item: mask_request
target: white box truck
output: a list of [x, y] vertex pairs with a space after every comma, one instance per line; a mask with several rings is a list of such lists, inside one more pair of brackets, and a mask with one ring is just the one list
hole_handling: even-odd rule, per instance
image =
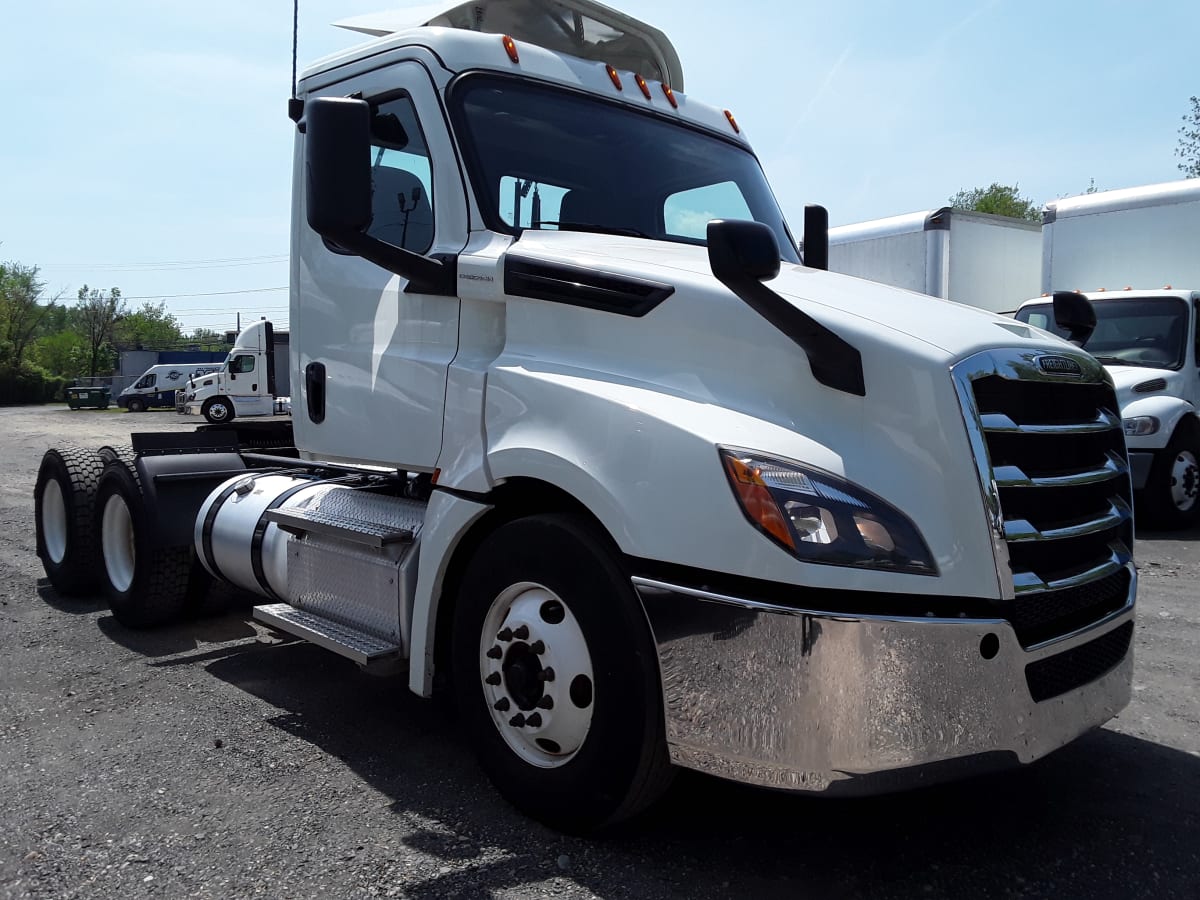
[[1123, 432], [1095, 424], [1114, 392], [1101, 365], [1071, 344], [1008, 319], [821, 270], [822, 232], [812, 225], [804, 264], [750, 145], [732, 113], [686, 95], [677, 55], [662, 31], [589, 0], [539, 4], [481, 0], [444, 8], [416, 23], [374, 21], [375, 40], [309, 67], [296, 97], [290, 318], [295, 455], [248, 452], [213, 425], [191, 433], [135, 435], [134, 448], [48, 450], [35, 487], [39, 555], [57, 591], [104, 590], [117, 621], [138, 628], [178, 619], [213, 577], [261, 595], [256, 618], [370, 667], [407, 663], [409, 688], [426, 697], [445, 681], [479, 761], [503, 795], [528, 813], [563, 830], [590, 831], [630, 816], [656, 798], [678, 765], [751, 784], [833, 794], [865, 793], [1041, 757], [1114, 716], [1130, 700], [1136, 583]]
[[1007, 217], [963, 211], [945, 207], [829, 229], [829, 270], [1005, 314], [1012, 314], [1022, 300], [1038, 289], [1041, 269], [1042, 241], [1038, 224]]
[[1092, 302], [1098, 324], [1084, 348], [1104, 364], [1114, 382], [1128, 446], [1134, 486], [1147, 522], [1169, 528], [1187, 527], [1200, 521], [1200, 347], [1200, 180], [1188, 180], [1090, 194], [1049, 203], [1044, 211], [1042, 297], [1023, 304], [1016, 318], [1042, 328], [1055, 331], [1049, 296], [1056, 291], [1080, 291]]

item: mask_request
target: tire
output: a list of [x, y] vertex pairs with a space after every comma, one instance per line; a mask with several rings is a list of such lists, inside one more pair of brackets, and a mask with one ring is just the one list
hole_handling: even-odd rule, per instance
[[222, 396], [210, 398], [204, 402], [201, 412], [208, 422], [212, 424], [223, 424], [234, 418], [235, 414], [231, 401]]
[[1155, 454], [1145, 492], [1153, 525], [1165, 529], [1184, 529], [1200, 522], [1200, 428], [1185, 426], [1177, 429], [1166, 449]]
[[138, 413], [143, 412], [147, 409], [143, 399], [136, 397], [128, 399], [127, 407], [129, 412]]
[[102, 462], [92, 450], [79, 448], [50, 449], [44, 454], [35, 487], [36, 548], [50, 582], [60, 595], [73, 596], [92, 593], [99, 587], [98, 567], [99, 553], [98, 537], [94, 529], [93, 515], [98, 482], [102, 468]]
[[[627, 576], [619, 569], [609, 540], [579, 516], [549, 513], [507, 523], [485, 538], [466, 568], [456, 604], [452, 641], [454, 689], [464, 731], [482, 767], [502, 795], [519, 810], [555, 828], [572, 833], [592, 833], [630, 818], [652, 803], [669, 784], [673, 772], [667, 756], [656, 651], [645, 617]], [[524, 718], [538, 719], [532, 731]]]
[[136, 629], [162, 625], [180, 619], [195, 605], [196, 593], [192, 576], [194, 563], [192, 547], [156, 547], [152, 539], [154, 529], [143, 500], [136, 469], [130, 464], [131, 454], [123, 448], [116, 448], [101, 474], [96, 494], [94, 517], [100, 552], [100, 574], [111, 612], [121, 625]]

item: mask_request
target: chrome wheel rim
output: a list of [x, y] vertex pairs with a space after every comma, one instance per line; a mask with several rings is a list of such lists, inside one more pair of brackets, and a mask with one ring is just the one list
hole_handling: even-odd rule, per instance
[[1195, 454], [1189, 450], [1183, 450], [1176, 455], [1172, 463], [1171, 478], [1171, 499], [1177, 509], [1182, 512], [1189, 512], [1196, 504], [1200, 498], [1200, 465]]
[[66, 505], [60, 484], [56, 479], [50, 478], [42, 490], [42, 529], [44, 546], [53, 563], [58, 564], [65, 558], [68, 540]]
[[540, 768], [556, 768], [569, 762], [583, 745], [591, 726], [594, 704], [594, 672], [587, 643], [579, 623], [566, 603], [555, 592], [534, 583], [518, 583], [498, 594], [485, 617], [479, 644], [479, 669], [485, 702], [502, 739], [522, 760]]
[[119, 494], [114, 494], [106, 501], [102, 516], [101, 535], [102, 552], [108, 577], [113, 588], [122, 593], [129, 589], [133, 581], [136, 558], [134, 534], [130, 512], [125, 500]]

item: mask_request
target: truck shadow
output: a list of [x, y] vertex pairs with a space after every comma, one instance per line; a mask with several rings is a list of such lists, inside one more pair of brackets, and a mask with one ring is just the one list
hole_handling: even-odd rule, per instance
[[[404, 677], [378, 678], [363, 674], [354, 665], [307, 644], [242, 645], [240, 652], [195, 657], [210, 673], [281, 710], [267, 722], [337, 758], [391, 801], [392, 810], [427, 824], [404, 840], [413, 849], [458, 865], [427, 880], [403, 883], [407, 897], [490, 896], [557, 875], [602, 896], [841, 896], [885, 893], [889, 896], [1121, 896], [1193, 896], [1200, 853], [1200, 820], [1193, 801], [1200, 793], [1200, 758], [1114, 731], [1098, 730], [1030, 768], [914, 792], [869, 799], [831, 800], [752, 789], [685, 772], [651, 813], [600, 841], [565, 837], [528, 821], [498, 797], [476, 767], [444, 704], [429, 703], [409, 694]], [[554, 861], [569, 857], [561, 872]]]

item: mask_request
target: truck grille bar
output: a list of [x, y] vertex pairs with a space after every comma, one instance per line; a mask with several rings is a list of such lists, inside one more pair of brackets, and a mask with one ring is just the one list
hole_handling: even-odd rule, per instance
[[1031, 648], [1064, 637], [1125, 609], [1131, 601], [1133, 520], [1129, 469], [1115, 392], [1099, 364], [1087, 356], [1071, 356], [1083, 374], [1065, 375], [1044, 370], [1038, 361], [1043, 352], [991, 351], [967, 359], [952, 370], [975, 456], [994, 540], [1002, 598], [999, 604], [1024, 647]]

